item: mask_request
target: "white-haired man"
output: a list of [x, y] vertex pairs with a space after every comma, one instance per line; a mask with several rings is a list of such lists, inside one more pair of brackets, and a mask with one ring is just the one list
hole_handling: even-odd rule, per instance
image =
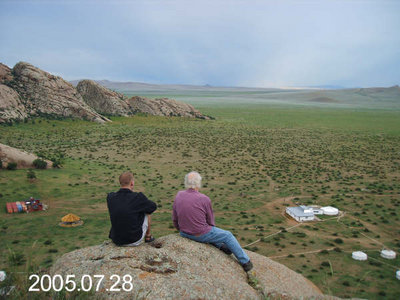
[[201, 185], [201, 177], [199, 173], [195, 172], [190, 172], [185, 177], [185, 184], [186, 190], [177, 192], [173, 206], [173, 212], [172, 216], [174, 225], [180, 232], [181, 236], [200, 242], [212, 244], [226, 253], [229, 254], [233, 253], [246, 272], [250, 271], [253, 266], [249, 258], [236, 239], [231, 232], [219, 228], [215, 226], [214, 216], [210, 198], [199, 192]]

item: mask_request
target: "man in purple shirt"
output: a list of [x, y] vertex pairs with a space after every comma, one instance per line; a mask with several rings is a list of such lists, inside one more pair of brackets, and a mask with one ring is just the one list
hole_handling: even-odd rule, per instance
[[195, 172], [190, 172], [185, 177], [185, 186], [187, 190], [178, 192], [173, 205], [173, 222], [176, 229], [180, 231], [181, 236], [200, 242], [212, 244], [226, 253], [229, 254], [233, 253], [246, 272], [250, 271], [253, 266], [249, 258], [236, 239], [231, 232], [219, 228], [215, 226], [214, 216], [210, 198], [199, 192], [201, 185], [201, 177], [199, 173]]

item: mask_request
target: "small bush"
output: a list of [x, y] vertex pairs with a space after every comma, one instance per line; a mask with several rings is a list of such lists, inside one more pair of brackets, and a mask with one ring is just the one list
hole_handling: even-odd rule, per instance
[[22, 265], [24, 264], [26, 260], [24, 254], [20, 253], [17, 253], [10, 251], [10, 254], [8, 258], [9, 259], [9, 263], [13, 266], [17, 266]]
[[30, 169], [31, 170], [28, 170], [27, 174], [27, 178], [31, 180], [34, 179], [35, 179], [37, 178], [35, 173], [34, 171]]
[[333, 241], [338, 244], [343, 244], [343, 240], [341, 238], [337, 238]]
[[13, 162], [9, 162], [11, 163], [8, 163], [7, 168], [9, 170], [15, 170], [17, 167], [17, 163]]
[[62, 159], [60, 158], [52, 158], [51, 160], [53, 163], [53, 168], [60, 168], [62, 163]]
[[45, 169], [47, 166], [47, 162], [39, 158], [37, 160], [36, 158], [33, 162], [33, 166], [34, 164], [35, 168], [40, 169]]

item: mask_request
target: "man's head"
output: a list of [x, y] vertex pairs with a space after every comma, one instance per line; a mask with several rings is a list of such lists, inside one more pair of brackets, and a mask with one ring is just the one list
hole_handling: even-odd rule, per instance
[[132, 190], [133, 190], [134, 182], [134, 177], [132, 173], [128, 171], [126, 171], [120, 175], [119, 180], [121, 188], [128, 188]]
[[201, 182], [202, 178], [198, 172], [193, 171], [187, 174], [186, 174], [184, 182], [186, 188], [189, 189], [195, 189], [197, 190], [201, 188]]

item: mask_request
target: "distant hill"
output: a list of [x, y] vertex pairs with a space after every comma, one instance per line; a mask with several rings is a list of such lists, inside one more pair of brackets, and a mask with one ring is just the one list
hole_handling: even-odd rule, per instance
[[[133, 82], [116, 82], [105, 80], [95, 81], [101, 85], [109, 89], [128, 95], [136, 95], [156, 97], [171, 97], [194, 105], [203, 104], [223, 104], [228, 105], [240, 103], [292, 105], [344, 108], [379, 109], [389, 109], [400, 110], [400, 86], [384, 87], [356, 88], [345, 88], [332, 87], [332, 89], [318, 88], [284, 88], [280, 89], [274, 88], [219, 87], [209, 86], [152, 84]], [[78, 81], [72, 81], [71, 84], [77, 84]]]
[[[259, 88], [237, 87], [216, 87], [208, 85], [204, 85], [200, 86], [196, 85], [190, 85], [168, 84], [153, 84], [137, 82], [120, 82], [105, 80], [95, 80], [95, 82], [109, 89], [114, 90], [120, 92], [133, 92], [138, 91], [143, 92], [150, 92], [173, 91], [256, 91], [260, 90], [269, 91], [276, 91], [281, 90], [276, 88]], [[82, 80], [73, 80], [69, 82], [75, 86]]]

